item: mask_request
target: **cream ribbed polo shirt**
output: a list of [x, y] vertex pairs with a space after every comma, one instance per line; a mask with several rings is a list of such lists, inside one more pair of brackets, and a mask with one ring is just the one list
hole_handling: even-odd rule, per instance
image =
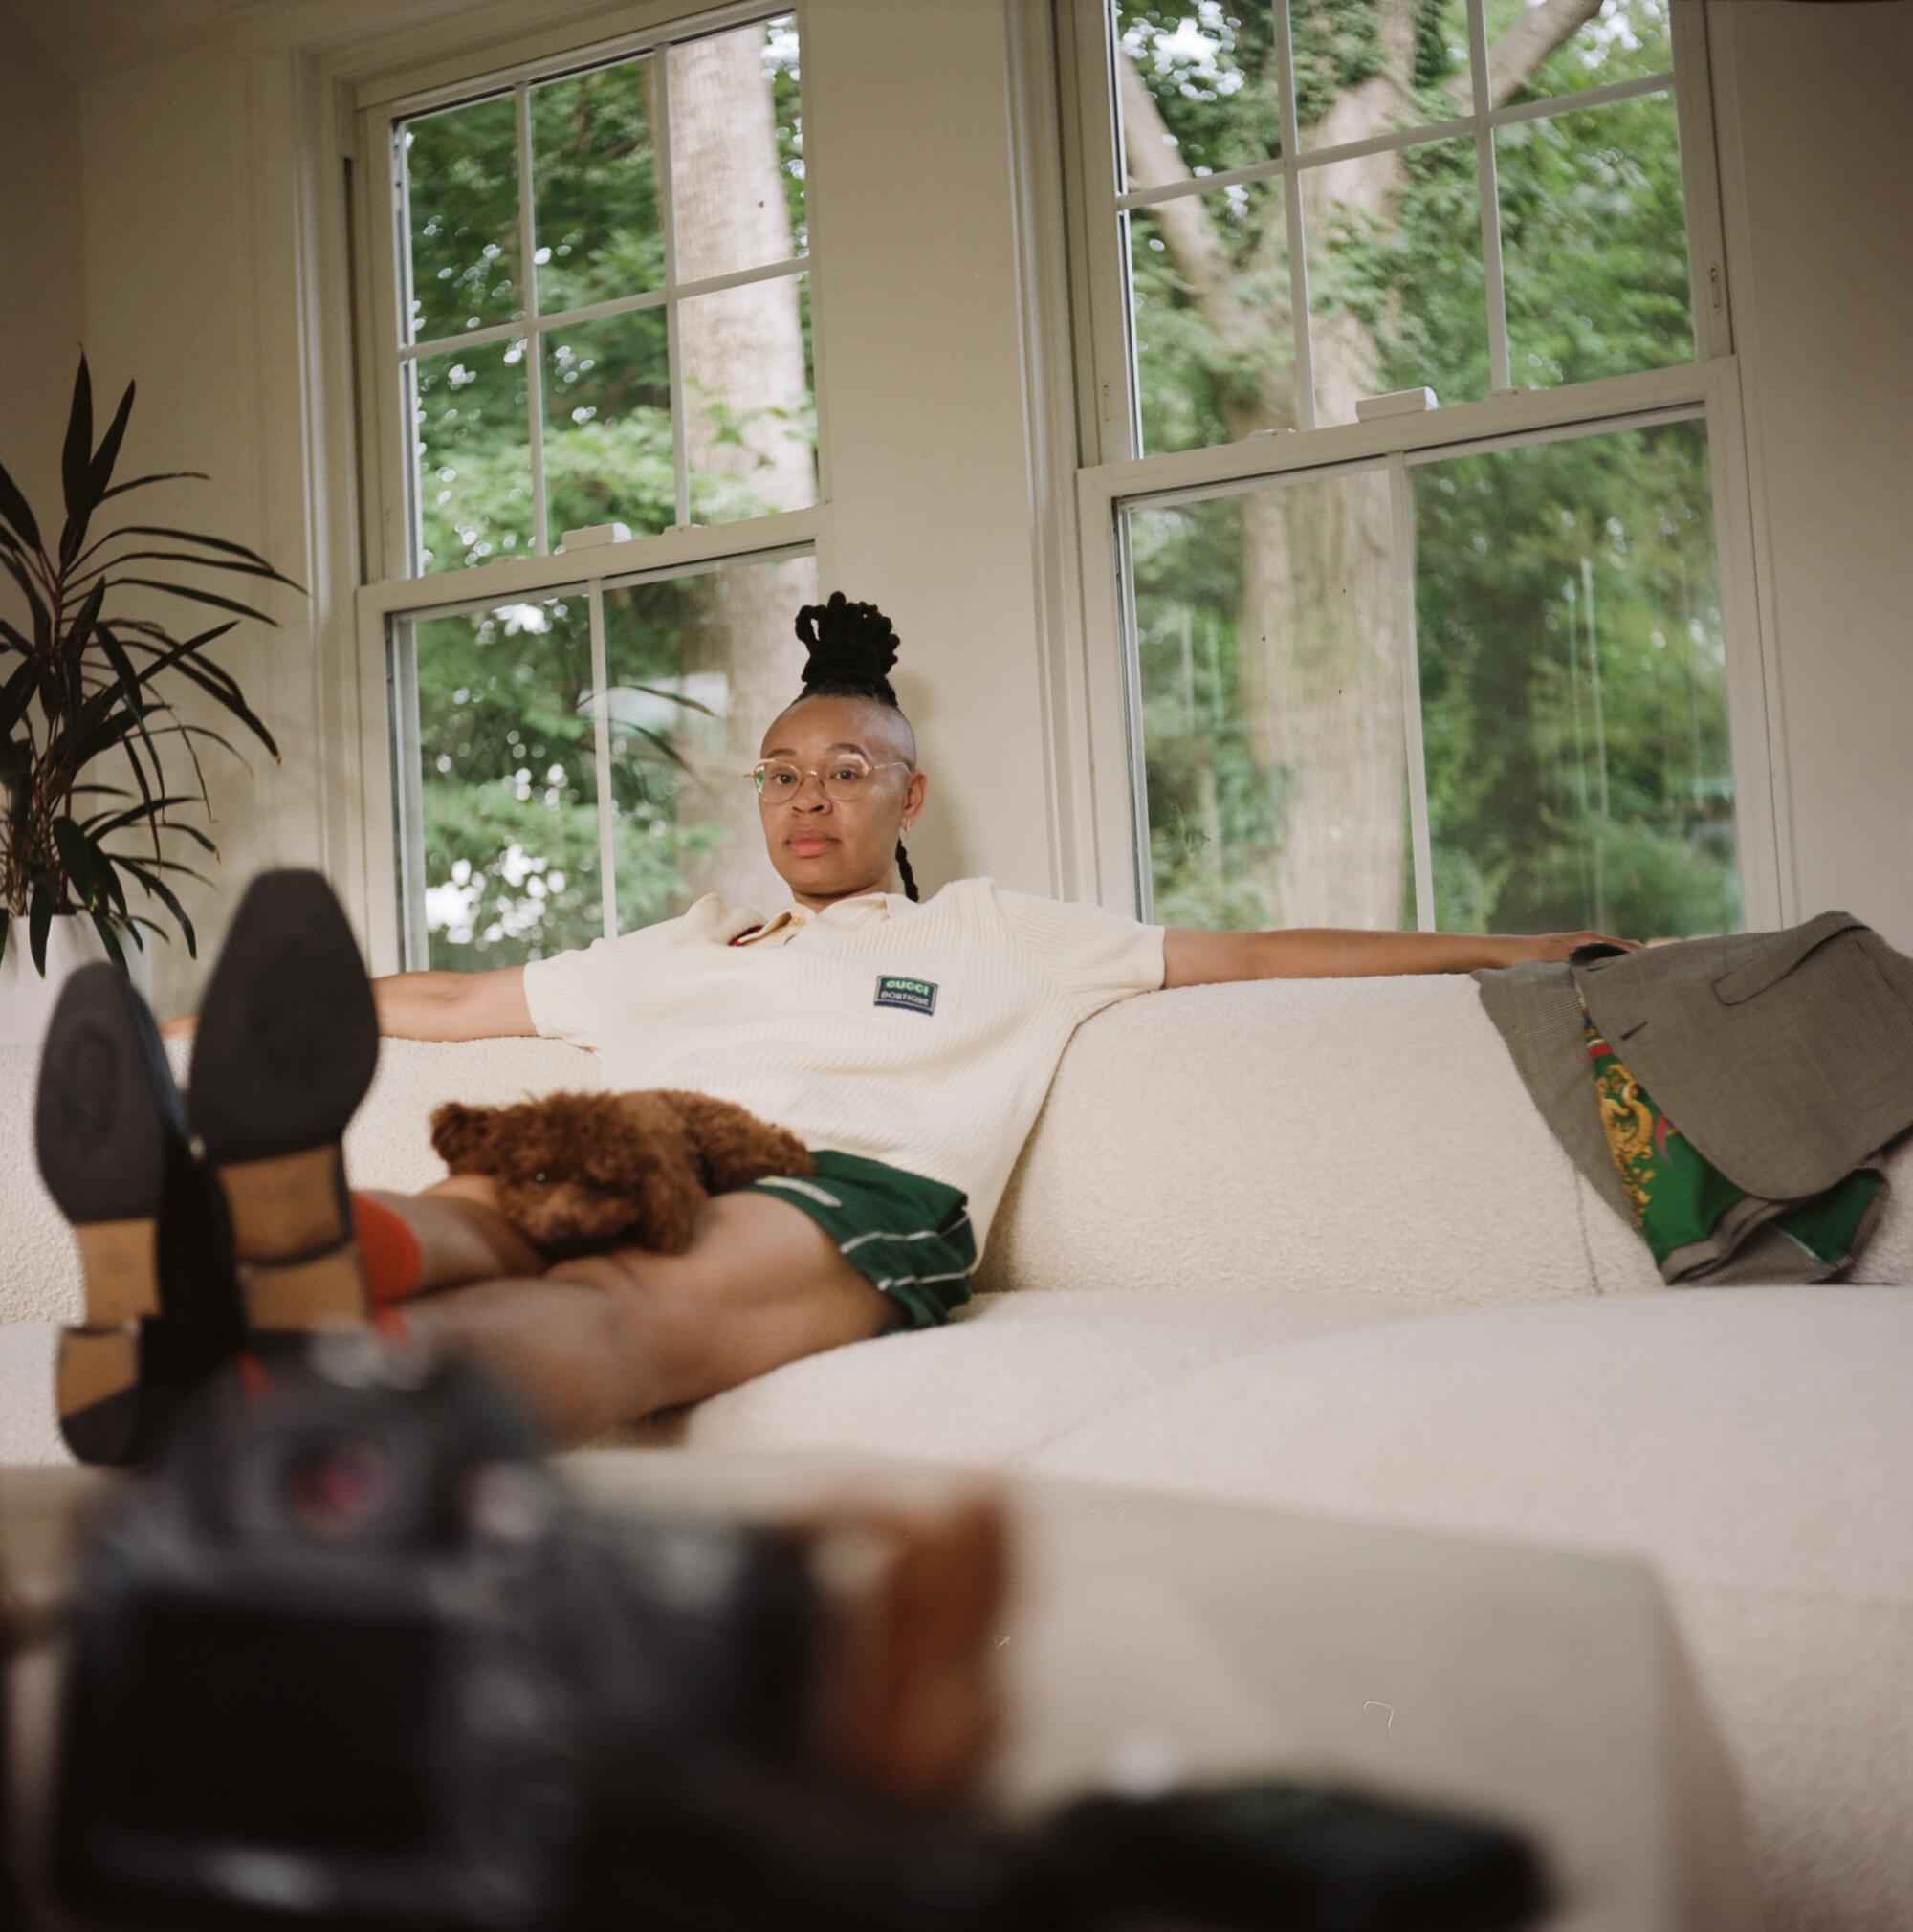
[[794, 1132], [806, 1144], [876, 1159], [960, 1189], [967, 1195], [980, 1258], [1002, 1192], [1074, 1027], [1110, 1003], [1162, 986], [1164, 929], [1088, 906], [1011, 891], [983, 877], [952, 881], [924, 902], [876, 891], [810, 911], [791, 903], [770, 918], [709, 893], [677, 917], [525, 966], [524, 992], [537, 1032], [598, 1051], [612, 1088], [684, 1087], [730, 1100]]

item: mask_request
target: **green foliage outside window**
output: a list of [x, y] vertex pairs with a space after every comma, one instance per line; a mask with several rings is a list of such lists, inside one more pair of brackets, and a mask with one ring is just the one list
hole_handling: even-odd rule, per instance
[[[1427, 465], [1415, 475], [1417, 625], [1438, 922], [1449, 930], [1554, 930], [1594, 922], [1653, 934], [1731, 929], [1739, 910], [1706, 439], [1701, 424], [1677, 424]], [[1132, 517], [1155, 917], [1165, 923], [1242, 928], [1293, 922], [1273, 883], [1292, 823], [1289, 772], [1257, 760], [1245, 716], [1240, 634], [1252, 571], [1270, 568], [1237, 510], [1212, 503]], [[1679, 146], [1671, 95], [1656, 95], [1499, 130], [1497, 155], [1513, 381], [1545, 386], [1638, 371], [1694, 356]], [[1373, 358], [1361, 393], [1432, 384], [1445, 403], [1485, 396], [1489, 378], [1474, 146], [1469, 138], [1413, 148], [1387, 219], [1330, 198], [1309, 234], [1308, 264], [1319, 393], [1339, 358]], [[1202, 447], [1292, 421], [1286, 234], [1236, 192], [1199, 197], [1262, 322], [1252, 339], [1223, 340], [1232, 317], [1204, 293], [1148, 207], [1130, 216], [1145, 450]], [[1282, 151], [1269, 9], [1253, 5], [1123, 0], [1117, 24], [1181, 172], [1220, 172]], [[1461, 0], [1294, 0], [1294, 58], [1304, 150], [1364, 86], [1374, 133], [1466, 113], [1472, 97]], [[1665, 0], [1610, 0], [1550, 54], [1513, 99], [1551, 97], [1670, 68]], [[1523, 0], [1488, 0], [1490, 50], [1524, 11]], [[1586, 591], [1593, 593], [1602, 714], [1595, 733]], [[1380, 910], [1388, 923], [1414, 923], [1413, 873], [1404, 861], [1400, 902]], [[1386, 49], [1413, 45], [1413, 73], [1390, 77]], [[1320, 180], [1354, 190], [1356, 164], [1330, 164]]]
[[[508, 964], [588, 943], [602, 932], [603, 889], [586, 604], [581, 594], [414, 624], [425, 895], [431, 964], [465, 966]], [[663, 286], [665, 253], [646, 75], [656, 55], [538, 84], [530, 90], [539, 310], [546, 315]], [[663, 531], [677, 517], [665, 308], [657, 306], [552, 327], [541, 337], [549, 533], [616, 520], [637, 533]], [[707, 723], [686, 687], [683, 644], [712, 580], [693, 577], [605, 595], [611, 683], [657, 696], [677, 722], [613, 729], [610, 815], [620, 929], [630, 930], [682, 909], [690, 867], [715, 848], [724, 830], [681, 799], [681, 742]], [[406, 124], [415, 340], [434, 340], [523, 318], [530, 294], [520, 253], [516, 101], [509, 94]], [[417, 359], [421, 567], [443, 572], [533, 550], [535, 529], [527, 414], [529, 337]], [[805, 212], [797, 38], [787, 18], [754, 30], [767, 90], [726, 110], [773, 118], [776, 181], [744, 180], [741, 161], [709, 199], [721, 212], [768, 191], [782, 199], [794, 252], [804, 245]], [[687, 401], [707, 427], [690, 448], [727, 452], [721, 467], [691, 465], [693, 515], [715, 523], [785, 507], [755, 486], [752, 461], [737, 457], [756, 416], [768, 415], [808, 453], [817, 440], [811, 406], [747, 411], [706, 392]], [[811, 319], [801, 281], [758, 285], [761, 299], [797, 302], [807, 397]]]

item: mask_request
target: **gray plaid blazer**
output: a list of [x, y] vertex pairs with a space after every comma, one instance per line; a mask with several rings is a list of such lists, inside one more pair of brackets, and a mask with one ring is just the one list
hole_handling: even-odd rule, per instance
[[1750, 1197], [1700, 1250], [1681, 1250], [1662, 1264], [1668, 1280], [1813, 1280], [1828, 1273], [1777, 1236], [1754, 1240], [1773, 1215], [1834, 1185], [1913, 1126], [1913, 963], [1849, 912], [1831, 911], [1783, 932], [1691, 940], [1577, 963], [1535, 963], [1475, 974], [1484, 1002], [1544, 1117], [1595, 1189], [1632, 1223], [1632, 1215], [1601, 1131], [1582, 1041], [1583, 1010], [1658, 1106], [1709, 1162]]

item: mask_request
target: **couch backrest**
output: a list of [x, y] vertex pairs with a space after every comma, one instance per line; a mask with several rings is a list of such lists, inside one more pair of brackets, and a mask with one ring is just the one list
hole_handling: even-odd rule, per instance
[[[1108, 1010], [1077, 1031], [1012, 1177], [976, 1284], [979, 1289], [1241, 1287], [1351, 1292], [1470, 1306], [1657, 1286], [1645, 1248], [1578, 1175], [1534, 1109], [1465, 976], [1377, 979], [1239, 982], [1143, 995]], [[497, 1104], [565, 1087], [599, 1086], [596, 1058], [558, 1042], [525, 1039], [446, 1044], [386, 1041], [376, 1083], [346, 1138], [355, 1184], [416, 1190], [444, 1174], [426, 1138], [429, 1113], [446, 1098]], [[40, 1184], [31, 1144], [34, 1052], [3, 1048], [0, 1070], [0, 1320], [66, 1319], [78, 1303], [72, 1240]], [[1913, 1281], [1913, 1218], [1896, 1203], [1869, 1249], [1866, 1280]], [[1913, 1185], [1913, 1146], [1895, 1158], [1902, 1194]], [[190, 1045], [172, 1042], [175, 1069], [186, 1078]]]
[[1474, 1305], [1654, 1284], [1656, 1278], [1636, 1237], [1598, 1202], [1540, 1119], [1466, 977], [1243, 981], [1161, 992], [1111, 1007], [1076, 1034], [1010, 1183], [979, 1286], [1285, 1287]]
[[[1580, 1175], [1532, 1104], [1467, 975], [1247, 982], [1162, 991], [1109, 1008], [1075, 1035], [1011, 1180], [977, 1285], [1264, 1288], [1400, 1297], [1405, 1314], [1436, 1304], [1476, 1306], [1661, 1287], [1645, 1244]], [[1886, 1162], [1896, 1189], [1855, 1273], [1858, 1281], [1913, 1284], [1913, 1135]]]

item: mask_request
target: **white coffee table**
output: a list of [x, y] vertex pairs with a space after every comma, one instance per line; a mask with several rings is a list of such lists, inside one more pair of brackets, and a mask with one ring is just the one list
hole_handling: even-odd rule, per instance
[[[1734, 1785], [1652, 1571], [1636, 1562], [1141, 1494], [1084, 1482], [1007, 1479], [1015, 1553], [1013, 1593], [996, 1638], [1011, 1721], [983, 1794], [1008, 1816], [1023, 1816], [1091, 1786], [1255, 1773], [1323, 1780], [1485, 1814], [1533, 1834], [1561, 1898], [1548, 1932], [1755, 1932], [1757, 1922]], [[775, 1520], [827, 1496], [925, 1501], [996, 1480], [929, 1463], [842, 1455], [627, 1449], [565, 1458], [567, 1476], [600, 1503]], [[0, 1548], [35, 1614], [70, 1589], [71, 1526], [99, 1480], [72, 1470], [0, 1473]], [[52, 1672], [45, 1657], [16, 1667], [16, 1794], [27, 1800], [38, 1789]]]
[[[1004, 1811], [1022, 1815], [1094, 1783], [1168, 1773], [1310, 1775], [1494, 1815], [1534, 1834], [1545, 1849], [1562, 1899], [1549, 1932], [1750, 1932], [1757, 1925], [1736, 1790], [1655, 1577], [1641, 1563], [1128, 1492], [1090, 1484], [1018, 1478], [1008, 1483], [1017, 1544], [1016, 1591], [998, 1639], [1013, 1723], [988, 1789]], [[827, 1492], [927, 1498], [988, 1479], [926, 1463], [839, 1456], [633, 1450], [569, 1458], [576, 1479], [602, 1501], [776, 1517]]]

